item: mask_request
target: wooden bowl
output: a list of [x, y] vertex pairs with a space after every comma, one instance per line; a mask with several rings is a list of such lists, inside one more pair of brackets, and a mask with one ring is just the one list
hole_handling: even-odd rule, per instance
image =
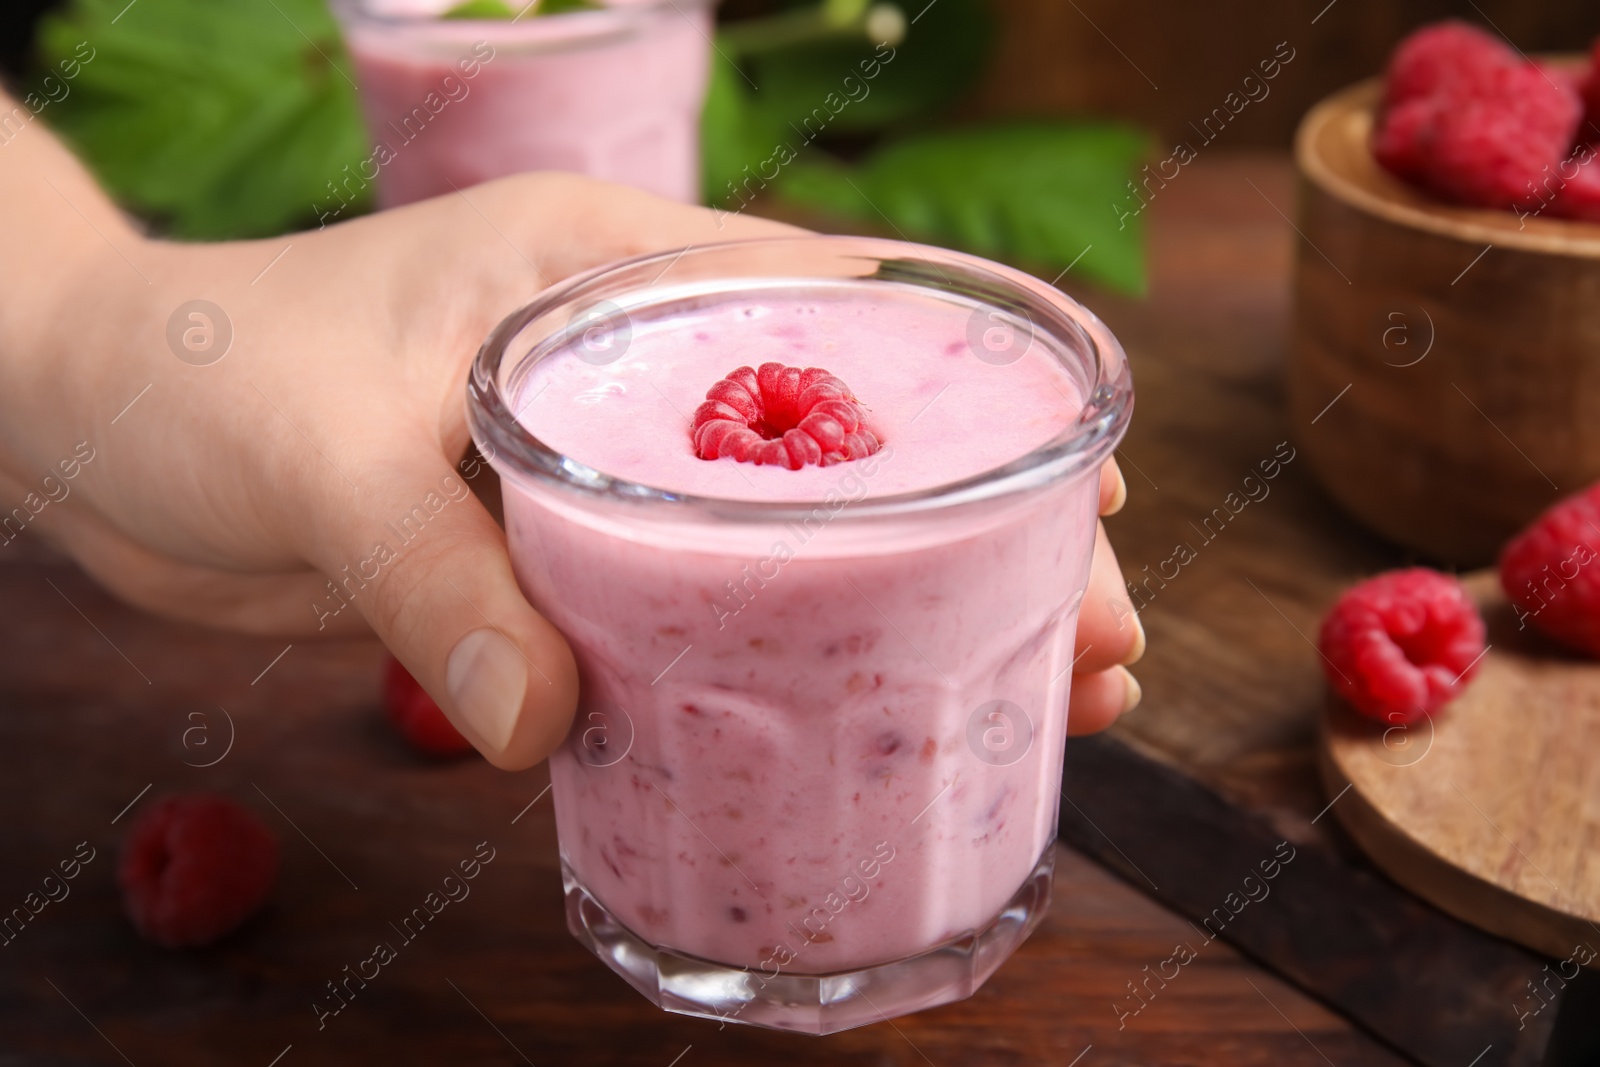
[[1310, 463], [1334, 498], [1378, 533], [1442, 561], [1472, 566], [1493, 560], [1504, 541], [1554, 500], [1600, 480], [1600, 225], [1439, 204], [1380, 168], [1368, 148], [1382, 86], [1375, 78], [1331, 96], [1308, 113], [1297, 132], [1295, 153], [1300, 182], [1292, 349], [1288, 382], [1291, 416]]

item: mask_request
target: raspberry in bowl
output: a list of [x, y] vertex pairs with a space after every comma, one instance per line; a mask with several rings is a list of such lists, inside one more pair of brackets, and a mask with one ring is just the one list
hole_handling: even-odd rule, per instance
[[892, 241], [839, 237], [795, 237], [707, 246], [616, 264], [557, 286], [501, 324], [478, 355], [468, 405], [475, 440], [502, 476], [509, 547], [522, 590], [570, 639], [581, 671], [582, 699], [570, 739], [550, 760], [570, 927], [579, 939], [652, 1001], [671, 1011], [811, 1033], [829, 1033], [969, 996], [1027, 936], [1048, 905], [1075, 627], [1094, 542], [1099, 469], [1125, 430], [1133, 402], [1128, 367], [1117, 341], [1092, 314], [1041, 281], [974, 257]]
[[1295, 275], [1292, 346], [1288, 364], [1289, 407], [1297, 442], [1329, 493], [1369, 528], [1429, 558], [1467, 568], [1492, 562], [1502, 544], [1569, 488], [1600, 480], [1600, 391], [1590, 385], [1600, 323], [1600, 182], [1599, 127], [1583, 114], [1597, 86], [1592, 60], [1586, 56], [1527, 57], [1488, 29], [1450, 23], [1419, 30], [1398, 47], [1386, 74], [1333, 94], [1302, 120], [1294, 145], [1299, 187]]

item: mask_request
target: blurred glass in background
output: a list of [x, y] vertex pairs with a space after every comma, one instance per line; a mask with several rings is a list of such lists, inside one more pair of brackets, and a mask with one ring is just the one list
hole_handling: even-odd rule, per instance
[[39, 20], [31, 78], [58, 77], [62, 60], [93, 53], [40, 117], [64, 134], [122, 203], [171, 236], [196, 240], [267, 235], [321, 224], [525, 169], [569, 169], [738, 212], [752, 205], [817, 225], [876, 230], [1001, 257], [1053, 274], [1072, 264], [1077, 276], [1132, 293], [1144, 288], [1140, 225], [1114, 211], [1150, 141], [1135, 128], [1118, 123], [1053, 119], [955, 124], [950, 117], [989, 59], [996, 24], [984, 0], [943, 0], [915, 11], [873, 0], [748, 3], [715, 26], [705, 0], [542, 0], [528, 9], [485, 0], [450, 5], [424, 0], [336, 0], [338, 19], [323, 0], [70, 0]]

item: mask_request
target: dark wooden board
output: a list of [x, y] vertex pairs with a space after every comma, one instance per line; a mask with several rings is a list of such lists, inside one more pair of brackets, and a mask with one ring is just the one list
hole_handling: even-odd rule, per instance
[[[1484, 1063], [1553, 1063], [1563, 1041], [1594, 1042], [1600, 1017], [1579, 981], [1544, 995], [1552, 1001], [1537, 1013], [1529, 982], [1542, 982], [1548, 960], [1443, 915], [1379, 875], [1322, 812], [1331, 799], [1318, 782], [1315, 741], [1326, 693], [1313, 640], [1322, 613], [1344, 587], [1363, 576], [1416, 560], [1367, 533], [1335, 508], [1317, 484], [1288, 426], [1282, 382], [1289, 328], [1294, 188], [1286, 159], [1219, 155], [1197, 160], [1151, 204], [1154, 282], [1149, 303], [1085, 296], [1123, 341], [1134, 369], [1138, 409], [1121, 454], [1131, 494], [1126, 510], [1107, 522], [1126, 576], [1139, 585], [1150, 652], [1137, 668], [1145, 703], [1103, 738], [1070, 742], [1062, 838], [1126, 873], [1130, 881], [1199, 921], [1281, 840], [1300, 850], [1271, 896], [1242, 910], [1222, 935], [1426, 1064], [1461, 1065], [1493, 1046]], [[1268, 482], [1261, 467], [1287, 441], [1295, 456]], [[1167, 563], [1181, 544], [1194, 553], [1180, 568]]]
[[[1188, 916], [1196, 926], [1196, 947], [1214, 938], [1232, 944], [1342, 1010], [1427, 1065], [1468, 1063], [1485, 1052], [1484, 1062], [1503, 1064], [1574, 1064], [1591, 1062], [1595, 1024], [1600, 1020], [1600, 981], [1592, 971], [1569, 983], [1549, 961], [1459, 922], [1401, 888], [1329, 835], [1299, 833], [1239, 807], [1180, 772], [1109, 736], [1076, 742], [1068, 748], [1069, 803], [1062, 806], [1062, 837]], [[1260, 865], [1291, 857], [1270, 880]], [[1151, 841], [1157, 833], [1173, 843], [1165, 847]]]

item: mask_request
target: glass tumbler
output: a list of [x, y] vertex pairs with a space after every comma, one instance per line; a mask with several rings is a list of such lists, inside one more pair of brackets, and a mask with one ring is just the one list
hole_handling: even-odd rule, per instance
[[359, 100], [373, 144], [369, 156], [330, 182], [329, 194], [344, 201], [375, 180], [378, 206], [391, 207], [465, 188], [483, 181], [525, 171], [568, 171], [625, 184], [686, 203], [699, 201], [699, 122], [708, 80], [713, 0], [613, 0], [603, 9], [512, 20], [439, 18], [435, 0], [334, 0], [359, 85]]
[[[1099, 469], [1123, 435], [1134, 404], [1129, 369], [1119, 343], [1096, 317], [1059, 291], [1023, 273], [967, 255], [884, 239], [806, 236], [710, 245], [618, 263], [556, 285], [500, 324], [479, 352], [469, 382], [469, 418], [476, 443], [501, 476], [510, 553], [522, 591], [571, 641], [583, 691], [573, 732], [550, 760], [569, 926], [574, 935], [645, 996], [670, 1011], [821, 1035], [970, 996], [1025, 939], [1049, 905], [1075, 628], [1095, 542]], [[859, 492], [885, 454], [836, 465], [840, 489], [805, 501], [703, 497], [624, 480], [550, 447], [520, 419], [530, 372], [545, 359], [603, 358], [643, 330], [668, 328], [684, 310], [792, 293], [823, 294], [838, 302], [930, 299], [970, 317], [972, 356], [1001, 365], [1024, 345], [1042, 348], [1082, 404], [1080, 414], [1041, 447], [973, 477], [880, 496]], [[725, 617], [730, 589], [751, 594], [734, 621]]]

